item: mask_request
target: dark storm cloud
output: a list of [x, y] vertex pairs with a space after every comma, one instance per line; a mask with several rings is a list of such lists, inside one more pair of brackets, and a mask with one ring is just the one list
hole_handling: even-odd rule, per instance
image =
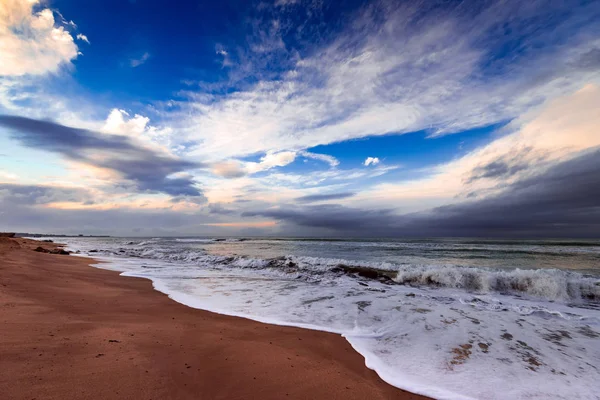
[[[333, 205], [327, 204], [298, 208], [276, 209], [261, 211], [244, 212], [242, 216], [252, 217], [253, 216], [263, 216], [286, 221], [301, 226], [332, 229], [332, 230], [352, 232], [361, 229], [374, 230], [372, 229], [380, 230], [383, 228], [389, 228], [390, 218], [395, 218], [392, 214], [392, 210], [366, 210], [346, 207], [339, 205]], [[383, 221], [387, 221], [386, 225], [382, 225]]]
[[576, 67], [583, 70], [597, 71], [600, 67], [600, 48], [594, 48], [583, 54], [576, 63]]
[[0, 115], [0, 125], [12, 130], [12, 137], [28, 147], [54, 152], [60, 154], [73, 160], [116, 171], [123, 175], [126, 179], [134, 182], [139, 190], [149, 192], [161, 192], [176, 196], [202, 196], [201, 191], [195, 187], [193, 180], [187, 177], [171, 179], [167, 178], [169, 175], [191, 169], [203, 167], [203, 165], [171, 157], [137, 145], [129, 138], [124, 136], [104, 134], [88, 130], [69, 127], [57, 123], [15, 116]]
[[473, 171], [474, 173], [468, 181], [471, 182], [478, 179], [487, 178], [505, 178], [513, 175], [519, 172], [528, 168], [529, 164], [514, 164], [512, 165], [505, 161], [501, 160], [497, 160], [483, 166], [477, 168]]
[[484, 165], [481, 165], [473, 169], [470, 177], [466, 181], [467, 184], [479, 179], [496, 179], [501, 178], [506, 179], [514, 175], [531, 167], [537, 168], [545, 160], [546, 156], [543, 152], [539, 152], [535, 153], [531, 147], [527, 147], [516, 153], [510, 156], [504, 156], [499, 158]]
[[357, 193], [349, 192], [345, 192], [341, 193], [325, 194], [310, 195], [302, 196], [295, 199], [297, 202], [304, 203], [318, 202], [319, 201], [334, 200], [348, 198], [353, 196]]
[[520, 236], [543, 237], [600, 237], [600, 151], [596, 149], [576, 158], [556, 165], [539, 175], [522, 180], [507, 187], [501, 194], [480, 200], [436, 208], [426, 213], [419, 213], [397, 216], [390, 210], [365, 210], [345, 207], [340, 205], [329, 205], [276, 209], [246, 213], [247, 216], [266, 216], [300, 226], [326, 228], [341, 234], [376, 236]]
[[438, 229], [448, 232], [457, 230], [470, 234], [484, 234], [488, 232], [504, 235], [518, 234], [540, 236], [600, 236], [600, 151], [596, 149], [581, 156], [554, 166], [544, 173], [517, 182], [509, 186], [502, 194], [475, 202], [442, 207], [435, 209], [428, 221], [430, 229]]
[[238, 213], [237, 211], [224, 207], [222, 204], [218, 203], [211, 203], [213, 204], [209, 204], [208, 209], [210, 214], [229, 215], [233, 215]]

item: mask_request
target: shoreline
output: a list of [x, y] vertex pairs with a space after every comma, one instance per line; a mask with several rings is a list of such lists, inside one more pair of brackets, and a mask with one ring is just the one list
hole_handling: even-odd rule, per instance
[[373, 371], [367, 368], [363, 359], [341, 335], [321, 331], [267, 324], [239, 317], [228, 316], [185, 306], [154, 289], [152, 281], [142, 278], [122, 277], [119, 272], [90, 266], [99, 260], [34, 252], [35, 247], [55, 248], [59, 245], [31, 240], [2, 238], [0, 245], [0, 301], [3, 311], [0, 320], [5, 328], [0, 340], [3, 351], [0, 369], [10, 372], [0, 375], [0, 392], [10, 399], [115, 398], [165, 399], [200, 398], [218, 399], [245, 398], [279, 399], [321, 398], [426, 399], [387, 384]]

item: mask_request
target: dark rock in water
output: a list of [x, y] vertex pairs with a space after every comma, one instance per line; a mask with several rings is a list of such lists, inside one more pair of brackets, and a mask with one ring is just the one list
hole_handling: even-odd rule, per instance
[[223, 238], [222, 238], [218, 238], [213, 240], [216, 242], [222, 242], [227, 240]]
[[34, 249], [34, 251], [39, 252], [53, 254], [65, 255], [69, 255], [70, 253], [71, 252], [59, 248], [50, 250], [48, 249], [43, 248], [39, 246], [38, 247]]
[[283, 257], [277, 257], [269, 260], [266, 266], [268, 268], [279, 268], [285, 266], [285, 264], [286, 258], [282, 256]]
[[45, 239], [47, 240], [42, 240], [42, 242], [51, 243], [53, 243], [53, 240]]
[[63, 249], [55, 249], [48, 252], [51, 254], [68, 255], [72, 252], [67, 251]]
[[99, 251], [95, 249], [87, 251], [90, 253], [94, 253]]
[[359, 266], [350, 266], [343, 264], [339, 264], [330, 270], [333, 272], [339, 272], [352, 275], [357, 275], [369, 279], [377, 280], [383, 283], [394, 283], [393, 278], [396, 273], [392, 271], [376, 269]]
[[0, 237], [4, 237], [11, 238], [15, 237], [15, 233], [9, 232], [0, 232]]

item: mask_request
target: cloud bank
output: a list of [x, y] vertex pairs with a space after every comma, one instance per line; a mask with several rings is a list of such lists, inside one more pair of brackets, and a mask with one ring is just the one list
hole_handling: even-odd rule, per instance
[[180, 160], [168, 154], [160, 153], [136, 143], [126, 136], [114, 135], [108, 135], [87, 130], [69, 127], [52, 122], [36, 120], [23, 117], [0, 115], [0, 125], [11, 130], [13, 138], [17, 140], [25, 146], [57, 153], [69, 159], [100, 168], [114, 171], [120, 174], [125, 180], [133, 182], [141, 192], [160, 192], [176, 196], [202, 196], [201, 190], [197, 188], [195, 183], [190, 177], [176, 177], [176, 174], [189, 170], [203, 167], [201, 163]]
[[306, 227], [328, 229], [330, 233], [365, 236], [434, 236], [555, 237], [596, 237], [600, 229], [600, 208], [598, 201], [600, 194], [600, 150], [596, 149], [573, 159], [556, 165], [544, 173], [515, 183], [509, 186], [500, 194], [481, 200], [435, 208], [427, 212], [404, 215], [395, 214], [392, 209], [361, 209], [332, 204], [315, 206], [286, 208], [249, 212], [245, 216], [263, 216]]

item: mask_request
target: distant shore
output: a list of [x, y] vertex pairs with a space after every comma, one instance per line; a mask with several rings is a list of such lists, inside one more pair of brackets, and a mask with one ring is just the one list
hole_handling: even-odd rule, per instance
[[[0, 368], [0, 391], [6, 399], [243, 399], [421, 399], [425, 398], [389, 386], [364, 365], [364, 359], [340, 336], [323, 332], [269, 325], [245, 319], [220, 315], [186, 307], [153, 290], [151, 282], [143, 279], [122, 277], [116, 272], [89, 267], [90, 259], [33, 251], [41, 242], [25, 239], [0, 237], [0, 320], [2, 324]], [[57, 244], [43, 243], [44, 248], [53, 249]]]

